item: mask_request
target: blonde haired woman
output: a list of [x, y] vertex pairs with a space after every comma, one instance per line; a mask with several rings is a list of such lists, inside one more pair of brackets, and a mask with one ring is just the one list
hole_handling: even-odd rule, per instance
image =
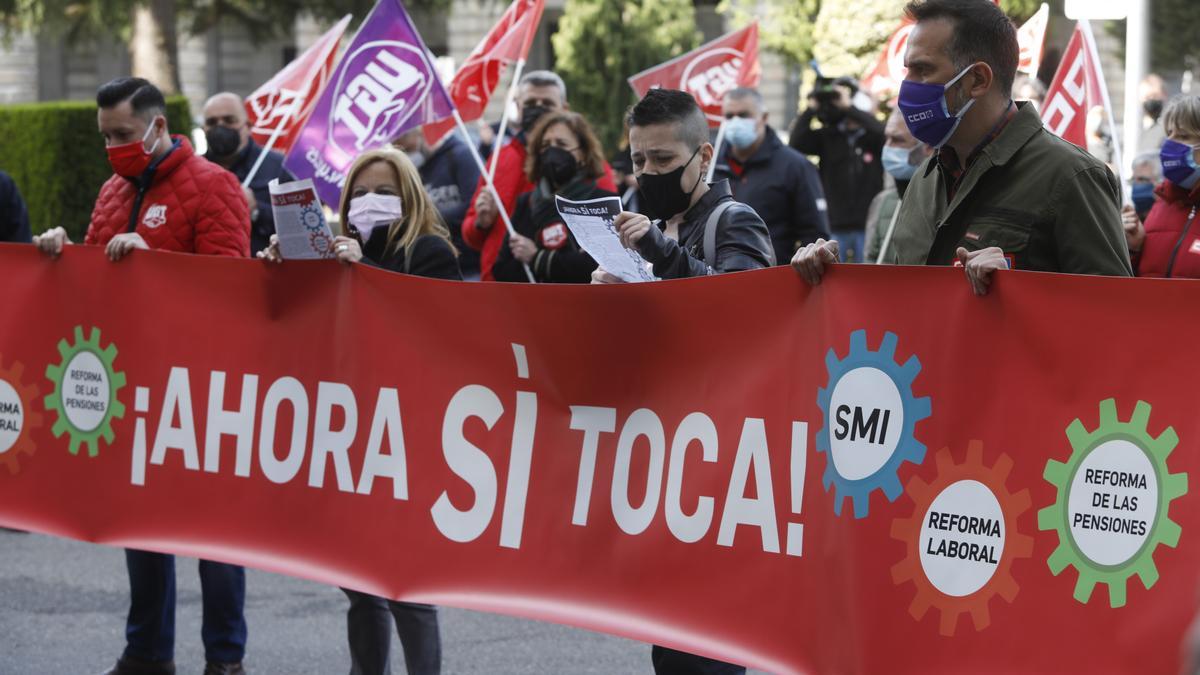
[[[427, 196], [415, 167], [403, 152], [387, 148], [367, 152], [357, 157], [348, 174], [340, 205], [341, 222], [349, 228], [346, 235], [336, 237], [330, 245], [337, 259], [347, 264], [360, 261], [393, 271], [433, 278], [461, 280], [455, 251], [437, 210]], [[438, 675], [441, 663], [441, 647], [436, 608], [428, 605], [395, 601], [343, 588], [350, 601], [347, 618], [352, 675], [386, 675], [390, 673], [391, 622], [394, 618], [404, 653], [408, 675]], [[257, 254], [261, 258], [281, 263], [277, 236], [273, 235], [269, 247]]]
[[[336, 258], [344, 263], [363, 262], [392, 271], [432, 278], [461, 280], [456, 253], [438, 211], [426, 194], [417, 170], [405, 153], [392, 148], [382, 148], [362, 153], [349, 170], [340, 202], [339, 213], [346, 233], [333, 239], [331, 248]], [[259, 253], [258, 257], [280, 263], [277, 235], [272, 235], [270, 246]]]
[[1200, 224], [1196, 223], [1200, 200], [1200, 96], [1178, 96], [1168, 104], [1161, 119], [1167, 137], [1159, 153], [1164, 179], [1156, 190], [1157, 197], [1144, 222], [1144, 233], [1138, 232], [1128, 237], [1134, 268], [1139, 276], [1200, 278]]

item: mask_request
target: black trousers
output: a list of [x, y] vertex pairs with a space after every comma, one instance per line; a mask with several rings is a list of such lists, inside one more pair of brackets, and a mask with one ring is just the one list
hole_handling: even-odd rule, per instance
[[430, 605], [395, 601], [343, 588], [350, 601], [347, 617], [348, 638], [351, 657], [351, 675], [390, 675], [390, 653], [392, 624], [393, 620], [402, 645], [408, 675], [439, 675], [441, 663], [441, 647], [436, 608]]
[[745, 675], [746, 671], [744, 667], [719, 661], [705, 657], [654, 645], [652, 649], [652, 662], [656, 675]]

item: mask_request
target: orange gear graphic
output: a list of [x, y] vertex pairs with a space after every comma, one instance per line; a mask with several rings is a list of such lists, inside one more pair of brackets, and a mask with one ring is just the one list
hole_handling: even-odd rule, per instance
[[[907, 485], [906, 492], [916, 503], [911, 518], [898, 518], [892, 523], [891, 536], [905, 543], [906, 557], [892, 568], [892, 579], [898, 585], [909, 580], [916, 586], [916, 594], [908, 612], [919, 622], [931, 606], [941, 610], [939, 632], [945, 636], [953, 636], [961, 613], [970, 612], [976, 631], [984, 630], [990, 623], [988, 603], [993, 596], [998, 594], [1011, 604], [1020, 588], [1010, 572], [1014, 559], [1031, 557], [1033, 548], [1033, 538], [1017, 531], [1017, 519], [1032, 506], [1028, 489], [1015, 494], [1007, 492], [1005, 484], [1014, 462], [1002, 453], [991, 468], [983, 465], [983, 444], [979, 440], [968, 443], [966, 461], [955, 465], [948, 447], [936, 453], [937, 478], [929, 484], [914, 476]], [[950, 596], [934, 586], [925, 573], [920, 556], [920, 544], [923, 521], [938, 494], [963, 479], [977, 481], [987, 487], [999, 502], [1004, 518], [1005, 543], [995, 570], [990, 578], [978, 591], [961, 597]]]
[[21, 378], [24, 372], [23, 364], [15, 361], [10, 368], [4, 368], [2, 356], [0, 358], [0, 380], [6, 381], [16, 392], [20, 400], [23, 416], [21, 431], [14, 445], [6, 452], [0, 455], [0, 464], [6, 466], [10, 474], [16, 474], [20, 469], [20, 455], [32, 455], [37, 447], [32, 438], [32, 431], [41, 427], [43, 422], [42, 415], [34, 409], [33, 403], [40, 400], [36, 384], [23, 385]]

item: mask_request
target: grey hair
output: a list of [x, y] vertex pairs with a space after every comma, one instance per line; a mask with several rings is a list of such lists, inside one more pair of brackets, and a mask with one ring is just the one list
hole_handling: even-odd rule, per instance
[[726, 93], [724, 98], [735, 100], [739, 100], [752, 99], [760, 113], [765, 109], [764, 100], [761, 94], [757, 89], [749, 87], [738, 87]]
[[538, 70], [526, 73], [522, 76], [519, 82], [520, 87], [530, 86], [535, 87], [556, 87], [559, 91], [563, 100], [567, 101], [567, 89], [565, 83], [559, 75], [551, 71], [545, 70]]
[[1190, 95], [1181, 95], [1171, 99], [1166, 106], [1161, 119], [1163, 128], [1168, 136], [1178, 131], [1182, 131], [1191, 135], [1200, 135], [1200, 96]]
[[1158, 153], [1154, 152], [1147, 152], [1138, 155], [1132, 160], [1131, 168], [1135, 170], [1139, 167], [1145, 165], [1151, 167], [1152, 173], [1155, 178], [1154, 182], [1158, 182], [1162, 178], [1160, 157]]

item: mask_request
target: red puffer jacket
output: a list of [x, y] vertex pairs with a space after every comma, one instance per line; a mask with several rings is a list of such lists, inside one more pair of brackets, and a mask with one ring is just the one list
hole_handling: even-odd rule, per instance
[[[105, 245], [116, 235], [130, 231], [131, 221], [136, 223], [136, 231], [151, 249], [191, 253], [245, 257], [249, 255], [249, 209], [238, 181], [232, 173], [196, 154], [188, 140], [182, 136], [172, 136], [175, 148], [152, 169], [134, 181], [115, 174], [103, 185], [96, 201], [85, 240], [86, 244]], [[136, 208], [136, 220], [131, 219]]]
[[1145, 221], [1145, 238], [1142, 250], [1135, 264], [1137, 275], [1147, 277], [1169, 277], [1200, 278], [1200, 223], [1197, 223], [1197, 207], [1200, 203], [1200, 184], [1188, 192], [1165, 179], [1155, 191], [1158, 197]]

